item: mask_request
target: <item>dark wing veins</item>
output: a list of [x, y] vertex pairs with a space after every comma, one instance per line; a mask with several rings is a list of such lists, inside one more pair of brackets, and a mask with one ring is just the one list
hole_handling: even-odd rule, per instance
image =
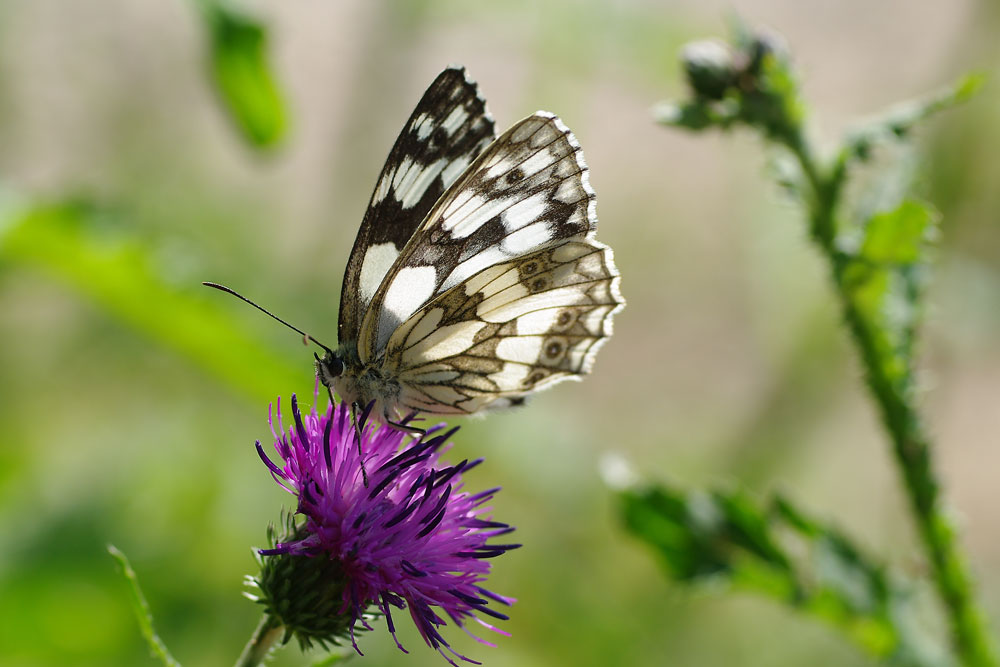
[[408, 240], [443, 193], [495, 137], [494, 123], [474, 82], [467, 77], [464, 68], [452, 66], [444, 70], [424, 93], [396, 141], [383, 168], [363, 220], [346, 268], [342, 289], [338, 331], [339, 341], [356, 341], [361, 321], [374, 293]]

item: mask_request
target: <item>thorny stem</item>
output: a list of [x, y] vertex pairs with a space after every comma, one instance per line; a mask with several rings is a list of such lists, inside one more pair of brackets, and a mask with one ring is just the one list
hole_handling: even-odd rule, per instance
[[932, 442], [921, 420], [910, 383], [894, 383], [880, 363], [875, 338], [849, 294], [845, 279], [847, 257], [835, 246], [836, 207], [843, 186], [847, 157], [842, 154], [827, 170], [818, 165], [802, 131], [799, 127], [793, 135], [783, 138], [783, 142], [796, 157], [808, 183], [806, 199], [809, 211], [811, 235], [830, 263], [833, 280], [839, 296], [845, 320], [859, 349], [866, 373], [866, 379], [892, 441], [894, 457], [900, 469], [921, 538], [930, 560], [935, 586], [945, 605], [951, 626], [951, 640], [962, 665], [969, 667], [991, 667], [999, 665], [983, 617], [975, 601], [969, 573], [952, 524], [943, 505], [940, 488], [934, 468]]
[[236, 662], [234, 667], [256, 667], [263, 664], [269, 652], [276, 642], [281, 638], [285, 628], [270, 616], [265, 614]]

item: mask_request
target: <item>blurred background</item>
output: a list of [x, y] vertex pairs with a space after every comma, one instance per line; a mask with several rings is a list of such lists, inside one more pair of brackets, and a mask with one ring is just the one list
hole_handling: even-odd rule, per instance
[[[614, 248], [628, 303], [590, 378], [540, 395], [524, 409], [464, 423], [454, 455], [487, 457], [468, 482], [473, 489], [502, 484], [493, 516], [516, 525], [524, 548], [494, 562], [491, 589], [519, 598], [497, 648], [478, 646], [453, 627], [444, 635], [461, 651], [493, 667], [559, 665], [867, 665], [870, 661], [830, 629], [765, 600], [682, 588], [665, 580], [651, 554], [621, 530], [598, 464], [608, 451], [623, 454], [647, 477], [690, 486], [737, 482], [761, 494], [778, 488], [905, 570], [923, 568], [896, 474], [826, 282], [825, 267], [808, 244], [800, 214], [768, 179], [760, 143], [749, 134], [691, 136], [653, 124], [650, 105], [683, 94], [677, 58], [686, 40], [724, 35], [729, 11], [783, 34], [794, 57], [822, 145], [831, 146], [852, 121], [951, 81], [968, 69], [996, 71], [1000, 14], [994, 2], [967, 0], [948, 3], [764, 0], [655, 2], [648, 0], [470, 3], [457, 0], [256, 2], [248, 5], [268, 29], [275, 80], [287, 103], [288, 134], [280, 146], [257, 152], [235, 129], [210, 81], [208, 31], [194, 1], [1, 1], [0, 11], [0, 663], [14, 666], [152, 664], [105, 544], [114, 543], [132, 558], [167, 646], [185, 666], [231, 664], [257, 622], [259, 608], [239, 596], [266, 527], [292, 499], [272, 482], [252, 446], [269, 435], [266, 404], [277, 396], [312, 395], [311, 356], [296, 336], [236, 301], [198, 286], [203, 279], [228, 283], [324, 341], [334, 339], [342, 270], [383, 160], [422, 91], [447, 63], [463, 63], [478, 81], [501, 130], [538, 108], [558, 112], [583, 145], [599, 200], [600, 239]], [[927, 408], [943, 478], [995, 629], [1000, 626], [1000, 525], [996, 519], [1000, 380], [1000, 97], [994, 80], [970, 103], [940, 116], [920, 133], [917, 189], [943, 212], [942, 240], [929, 301], [922, 356]], [[442, 665], [402, 621], [403, 655], [382, 627], [362, 639], [365, 665]], [[34, 229], [12, 212], [53, 202]], [[296, 648], [288, 648], [275, 664], [305, 664]]]

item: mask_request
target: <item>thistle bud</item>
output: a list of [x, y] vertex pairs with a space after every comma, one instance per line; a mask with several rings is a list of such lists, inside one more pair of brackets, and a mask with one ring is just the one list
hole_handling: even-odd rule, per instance
[[683, 48], [681, 56], [682, 65], [690, 87], [696, 96], [712, 100], [720, 100], [735, 81], [736, 75], [732, 51], [723, 43], [716, 40], [704, 40], [690, 43]]

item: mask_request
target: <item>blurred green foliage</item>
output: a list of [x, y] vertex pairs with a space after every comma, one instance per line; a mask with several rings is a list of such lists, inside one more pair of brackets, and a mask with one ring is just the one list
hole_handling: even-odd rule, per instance
[[913, 598], [912, 585], [860, 552], [841, 533], [806, 516], [780, 495], [763, 504], [739, 490], [685, 491], [663, 484], [625, 489], [618, 497], [625, 526], [633, 535], [650, 546], [672, 579], [724, 590], [754, 592], [787, 604], [836, 626], [866, 651], [895, 665], [926, 666], [949, 664], [940, 645], [936, 645], [922, 625]]
[[877, 118], [852, 129], [845, 138], [840, 161], [845, 161], [851, 158], [866, 160], [871, 158], [873, 150], [884, 143], [911, 138], [910, 134], [918, 124], [935, 114], [971, 100], [985, 85], [987, 78], [985, 74], [977, 72], [965, 75], [955, 83], [936, 94], [918, 100], [900, 103]]
[[270, 350], [241, 331], [239, 323], [206, 303], [209, 297], [204, 287], [178, 288], [158, 273], [148, 247], [120, 233], [120, 226], [109, 226], [103, 218], [110, 214], [86, 202], [70, 201], [47, 204], [8, 207], [7, 216], [0, 220], [0, 259], [41, 268], [99, 304], [109, 312], [152, 339], [172, 348], [230, 384], [234, 390], [259, 401], [269, 400], [277, 387], [294, 387], [301, 382], [302, 370], [275, 358]]
[[287, 115], [284, 102], [269, 62], [268, 34], [262, 23], [226, 0], [194, 0], [201, 6], [210, 46], [210, 68], [213, 82], [226, 110], [230, 113], [236, 126], [253, 146], [264, 148], [275, 147], [283, 138], [287, 128]]

